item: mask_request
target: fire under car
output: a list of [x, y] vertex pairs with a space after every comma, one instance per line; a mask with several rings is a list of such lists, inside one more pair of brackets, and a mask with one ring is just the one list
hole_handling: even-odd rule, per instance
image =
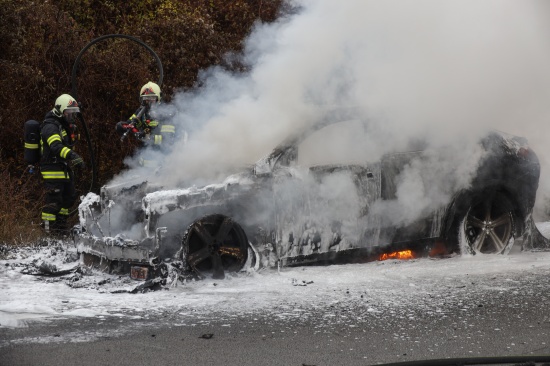
[[[477, 145], [480, 153], [467, 184], [457, 185], [440, 195], [439, 200], [408, 217], [399, 202], [407, 197], [407, 191], [402, 189], [406, 176], [417, 166], [431, 167], [430, 155], [424, 147], [403, 152], [385, 154], [375, 161], [361, 158], [352, 163], [300, 164], [303, 147], [314, 134], [337, 124], [326, 123], [314, 126], [292, 136], [260, 160], [240, 173], [229, 176], [221, 183], [198, 187], [167, 189], [160, 184], [140, 180], [103, 186], [99, 195], [90, 192], [79, 205], [80, 223], [75, 229], [76, 244], [83, 264], [109, 271], [128, 273], [132, 278], [145, 280], [167, 276], [167, 267], [181, 275], [221, 279], [231, 272], [270, 267], [359, 263], [405, 255], [412, 257], [445, 256], [467, 252], [471, 254], [507, 254], [514, 245], [525, 250], [549, 249], [549, 243], [537, 230], [532, 217], [540, 171], [538, 159], [524, 138], [494, 131], [484, 136]], [[421, 176], [424, 188], [440, 187], [445, 177], [436, 172]]]

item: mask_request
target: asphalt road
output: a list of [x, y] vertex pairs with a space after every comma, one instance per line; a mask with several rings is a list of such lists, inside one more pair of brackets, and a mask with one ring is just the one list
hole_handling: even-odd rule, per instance
[[[514, 291], [491, 292], [490, 297], [460, 286], [449, 292], [436, 294], [445, 297], [445, 307], [440, 313], [427, 310], [422, 306], [396, 310], [394, 316], [380, 316], [358, 295], [340, 303], [315, 309], [309, 317], [303, 319], [297, 311], [295, 317], [281, 316], [283, 310], [277, 307], [260, 313], [231, 317], [226, 313], [189, 316], [182, 322], [182, 315], [165, 312], [146, 319], [129, 320], [125, 318], [84, 318], [31, 323], [27, 328], [0, 329], [0, 365], [147, 365], [154, 364], [177, 365], [370, 365], [394, 362], [455, 357], [480, 357], [522, 355], [550, 355], [550, 276], [542, 276], [538, 273], [504, 279], [494, 279], [493, 287], [500, 281], [515, 281]], [[434, 294], [426, 294], [428, 304]]]

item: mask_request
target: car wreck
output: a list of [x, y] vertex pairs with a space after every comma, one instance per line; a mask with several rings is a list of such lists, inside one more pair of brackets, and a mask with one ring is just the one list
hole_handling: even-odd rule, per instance
[[179, 278], [189, 276], [221, 279], [229, 272], [270, 267], [368, 262], [406, 251], [413, 257], [447, 255], [465, 250], [472, 254], [507, 254], [514, 244], [524, 250], [549, 249], [548, 241], [537, 230], [532, 217], [540, 171], [538, 159], [524, 138], [499, 132], [491, 132], [479, 141], [481, 157], [469, 184], [449, 193], [437, 206], [423, 211], [411, 220], [391, 221], [381, 208], [384, 203], [397, 201], [399, 183], [403, 172], [427, 157], [423, 149], [387, 154], [377, 161], [365, 161], [348, 164], [318, 164], [306, 167], [297, 164], [300, 146], [309, 136], [327, 125], [318, 124], [291, 137], [243, 172], [232, 175], [221, 183], [177, 189], [165, 189], [161, 184], [138, 180], [102, 187], [100, 194], [89, 193], [79, 206], [80, 224], [75, 227], [75, 238], [82, 264], [110, 271], [129, 273], [132, 278], [146, 280], [165, 277], [175, 273]]

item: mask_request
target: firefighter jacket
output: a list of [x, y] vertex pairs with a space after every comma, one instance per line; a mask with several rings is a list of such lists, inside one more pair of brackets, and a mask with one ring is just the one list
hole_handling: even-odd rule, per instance
[[133, 125], [134, 130], [133, 131], [135, 136], [147, 145], [153, 145], [153, 147], [159, 149], [170, 145], [174, 142], [175, 134], [175, 126], [155, 119], [151, 114], [149, 109], [147, 108], [144, 113], [140, 113], [142, 106], [128, 119], [128, 125]]
[[74, 127], [69, 126], [62, 118], [55, 116], [51, 110], [46, 115], [41, 127], [41, 155], [40, 168], [43, 179], [50, 181], [65, 181], [70, 179], [68, 162], [78, 156], [71, 149], [75, 142]]

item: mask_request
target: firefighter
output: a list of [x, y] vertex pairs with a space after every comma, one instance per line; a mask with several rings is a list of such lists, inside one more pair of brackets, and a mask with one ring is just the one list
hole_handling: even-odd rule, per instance
[[[155, 111], [153, 109], [161, 103], [161, 90], [158, 84], [150, 81], [141, 87], [139, 98], [140, 102], [140, 106], [132, 116], [126, 121], [117, 122], [116, 129], [117, 133], [124, 138], [127, 134], [131, 134], [141, 141], [147, 146], [151, 146], [156, 150], [161, 150], [168, 146], [172, 145], [175, 137], [175, 126], [156, 119]], [[152, 159], [142, 158], [139, 165], [149, 166], [153, 166], [157, 163]]]
[[46, 114], [40, 129], [42, 153], [40, 163], [40, 169], [45, 188], [45, 204], [42, 210], [42, 218], [43, 226], [46, 232], [56, 234], [68, 234], [68, 218], [69, 210], [75, 202], [77, 197], [74, 182], [74, 169], [79, 168], [85, 169], [84, 159], [72, 150], [76, 140], [76, 117], [80, 111], [77, 101], [68, 94], [62, 94], [56, 99], [54, 108]]

